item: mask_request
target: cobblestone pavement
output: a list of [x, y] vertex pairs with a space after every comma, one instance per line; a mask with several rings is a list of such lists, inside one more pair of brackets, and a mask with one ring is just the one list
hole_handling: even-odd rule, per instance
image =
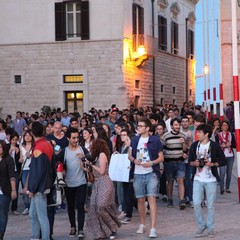
[[[159, 199], [157, 200], [158, 208], [158, 221], [157, 225], [158, 239], [165, 240], [183, 240], [194, 239], [194, 234], [196, 230], [196, 225], [194, 217], [194, 210], [188, 207], [182, 212], [177, 206], [177, 186], [174, 190], [175, 206], [173, 209], [166, 208], [166, 203], [164, 203]], [[233, 175], [231, 187], [232, 194], [228, 194], [220, 195], [218, 190], [216, 209], [216, 221], [215, 228], [216, 234], [214, 239], [220, 240], [222, 239], [233, 240], [240, 239], [239, 215], [240, 207], [238, 199], [237, 182], [236, 178]], [[22, 216], [24, 215], [14, 216], [9, 212], [9, 219], [7, 229], [5, 236], [5, 240], [29, 240], [31, 235], [31, 225], [29, 216]], [[147, 229], [146, 233], [139, 235], [136, 234], [136, 230], [139, 224], [139, 218], [136, 210], [134, 210], [133, 219], [131, 223], [127, 225], [123, 225], [119, 230], [117, 239], [122, 240], [124, 239], [129, 240], [143, 240], [148, 239], [150, 216], [147, 216]], [[60, 212], [55, 215], [54, 236], [54, 240], [78, 239], [76, 238], [69, 238], [68, 235], [70, 229], [67, 214], [67, 212], [58, 211]], [[23, 207], [20, 196], [19, 210], [22, 211]], [[234, 168], [234, 174], [236, 177], [236, 165]], [[208, 239], [206, 235], [199, 239]]]

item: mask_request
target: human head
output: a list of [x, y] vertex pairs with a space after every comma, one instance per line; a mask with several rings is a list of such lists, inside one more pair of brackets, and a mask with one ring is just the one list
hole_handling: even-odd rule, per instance
[[195, 116], [195, 115], [194, 111], [188, 111], [184, 114], [188, 117], [189, 123], [189, 125], [192, 126], [193, 124], [193, 120]]
[[17, 111], [16, 114], [16, 118], [19, 119], [22, 117], [22, 112], [21, 111]]
[[5, 141], [4, 140], [0, 140], [0, 157], [5, 158], [8, 154], [8, 149]]
[[90, 151], [93, 158], [96, 159], [98, 156], [99, 158], [100, 153], [104, 153], [107, 157], [108, 161], [110, 158], [110, 153], [109, 149], [105, 140], [97, 138], [93, 140], [91, 145], [90, 146]]
[[30, 141], [33, 147], [34, 139], [33, 135], [31, 131], [32, 130], [28, 130], [24, 132], [23, 136], [23, 140], [22, 145], [26, 145], [27, 142]]
[[169, 108], [168, 111], [168, 116], [170, 119], [174, 118], [174, 112], [172, 108]]
[[85, 141], [89, 139], [90, 141], [94, 139], [93, 134], [93, 132], [91, 128], [87, 127], [85, 129], [84, 127], [83, 134], [83, 138]]
[[2, 119], [0, 119], [0, 130], [3, 130], [6, 131], [4, 130], [8, 127], [7, 126], [6, 122]]
[[149, 118], [151, 122], [153, 125], [157, 125], [160, 121], [160, 117], [159, 114], [153, 113], [155, 114], [151, 114]]
[[206, 119], [205, 119], [204, 115], [200, 114], [195, 116], [194, 117], [194, 125], [196, 128], [200, 125], [205, 123]]
[[157, 134], [161, 136], [165, 133], [166, 126], [165, 123], [160, 123], [156, 126], [155, 133], [156, 134]]
[[137, 128], [139, 135], [149, 134], [147, 133], [149, 132], [151, 125], [152, 125], [150, 120], [146, 117], [143, 117], [139, 119], [138, 123]]
[[181, 120], [181, 125], [183, 129], [188, 129], [189, 125], [189, 120], [187, 116], [185, 115], [184, 115]]
[[13, 131], [10, 135], [10, 142], [11, 144], [16, 145], [19, 139], [19, 134], [15, 131]]
[[66, 133], [66, 136], [69, 142], [69, 146], [76, 147], [78, 145], [79, 139], [79, 134], [77, 129], [72, 127], [69, 127]]
[[221, 132], [222, 131], [231, 131], [231, 127], [229, 121], [227, 120], [223, 120], [220, 125]]
[[180, 119], [175, 117], [176, 118], [171, 119], [170, 123], [171, 127], [174, 132], [179, 132], [180, 131], [181, 121]]
[[78, 129], [79, 127], [78, 119], [75, 115], [75, 117], [72, 117], [70, 120], [70, 127], [72, 127]]
[[32, 133], [34, 137], [34, 138], [38, 138], [43, 137], [44, 132], [44, 128], [42, 124], [39, 122], [37, 121], [32, 123], [32, 128], [31, 126]]
[[212, 126], [208, 124], [202, 123], [204, 124], [201, 124], [195, 129], [199, 131], [198, 132], [199, 140], [201, 141], [206, 138], [208, 138], [209, 139], [212, 135]]
[[62, 127], [62, 123], [58, 121], [54, 123], [53, 128], [53, 134], [57, 136], [61, 134]]

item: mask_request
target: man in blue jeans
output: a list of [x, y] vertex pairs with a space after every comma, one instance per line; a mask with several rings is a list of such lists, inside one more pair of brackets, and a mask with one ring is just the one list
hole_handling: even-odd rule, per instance
[[140, 225], [136, 232], [140, 234], [144, 233], [146, 229], [145, 222], [146, 218], [145, 209], [145, 199], [147, 196], [150, 207], [151, 221], [151, 227], [149, 237], [152, 238], [157, 238], [156, 227], [156, 217], [157, 211], [156, 200], [156, 196], [158, 196], [159, 185], [160, 171], [159, 163], [163, 161], [163, 148], [159, 136], [150, 136], [149, 132], [151, 125], [151, 121], [147, 118], [141, 118], [138, 122], [137, 128], [139, 136], [136, 136], [131, 139], [131, 147], [129, 151], [129, 160], [135, 164], [134, 176], [134, 180], [133, 184], [136, 198], [138, 199], [138, 210], [140, 217]]
[[[198, 227], [195, 237], [201, 237], [205, 229], [209, 230], [208, 231], [208, 237], [212, 238], [215, 236], [214, 229], [214, 214], [215, 208], [214, 208], [216, 197], [217, 181], [219, 178], [217, 167], [220, 167], [226, 165], [226, 160], [223, 152], [219, 144], [214, 142], [209, 139], [212, 134], [212, 127], [207, 124], [200, 124], [197, 128], [199, 141], [194, 142], [191, 147], [189, 151], [189, 163], [193, 168], [193, 174], [194, 178], [193, 187], [193, 198], [194, 210], [197, 223]], [[201, 204], [204, 197], [204, 192], [206, 193], [207, 207], [207, 213], [206, 224], [204, 220], [203, 210]]]
[[29, 197], [31, 197], [30, 215], [32, 223], [32, 239], [39, 239], [40, 229], [42, 234], [42, 240], [49, 240], [50, 231], [49, 222], [47, 214], [47, 194], [49, 193], [52, 186], [52, 170], [51, 163], [53, 155], [53, 148], [50, 142], [43, 138], [43, 134], [44, 130], [43, 125], [39, 122], [34, 122], [32, 125], [32, 131], [35, 141], [35, 145], [33, 151], [33, 155], [31, 161], [29, 173], [28, 184], [28, 189]]

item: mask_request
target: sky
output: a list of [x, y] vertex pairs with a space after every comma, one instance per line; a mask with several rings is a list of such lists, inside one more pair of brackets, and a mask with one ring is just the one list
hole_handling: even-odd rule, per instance
[[[196, 66], [196, 76], [200, 75], [204, 73], [204, 65], [208, 63], [209, 69], [209, 76], [211, 84], [210, 85], [211, 92], [210, 97], [211, 95], [211, 103], [213, 103], [213, 83], [216, 78], [216, 98], [219, 103], [219, 63], [218, 46], [219, 48], [218, 41], [219, 41], [218, 36], [218, 0], [200, 0], [196, 6], [196, 15], [195, 36]], [[201, 105], [204, 100], [204, 94], [203, 96], [204, 88], [204, 77], [196, 78], [196, 103]], [[203, 40], [203, 24], [205, 27], [205, 41]], [[212, 17], [214, 13], [214, 26], [215, 30], [213, 31]], [[205, 63], [204, 60], [204, 41], [205, 43]], [[207, 32], [207, 22], [209, 30]], [[209, 31], [208, 38], [207, 39], [207, 34]], [[208, 15], [208, 23], [207, 20], [207, 13]], [[215, 59], [215, 65], [213, 60], [213, 59]], [[204, 10], [203, 7], [203, 1], [204, 3]], [[212, 7], [214, 2], [214, 8]], [[207, 49], [209, 50], [207, 55]], [[213, 49], [215, 50], [215, 54], [214, 53]], [[204, 16], [202, 15], [204, 11]]]

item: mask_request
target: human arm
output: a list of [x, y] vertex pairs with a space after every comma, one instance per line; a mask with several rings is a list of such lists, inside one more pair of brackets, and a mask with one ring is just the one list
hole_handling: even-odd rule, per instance
[[93, 169], [99, 173], [99, 174], [103, 175], [107, 172], [106, 171], [108, 163], [108, 160], [106, 155], [104, 154], [106, 153], [101, 152], [103, 153], [100, 153], [99, 157], [98, 161], [99, 159], [99, 167], [91, 163], [90, 161], [86, 160], [86, 164], [92, 167], [92, 169]]

